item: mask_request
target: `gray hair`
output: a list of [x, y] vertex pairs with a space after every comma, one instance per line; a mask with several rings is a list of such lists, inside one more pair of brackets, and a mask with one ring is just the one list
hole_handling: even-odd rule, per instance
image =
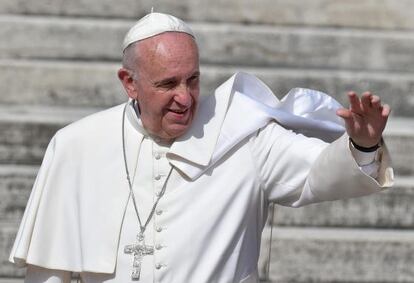
[[124, 50], [122, 58], [122, 67], [128, 70], [132, 73], [134, 79], [137, 79], [137, 74], [136, 69], [138, 65], [139, 67], [139, 59], [138, 48], [136, 48], [137, 43], [139, 42], [135, 42], [131, 44]]

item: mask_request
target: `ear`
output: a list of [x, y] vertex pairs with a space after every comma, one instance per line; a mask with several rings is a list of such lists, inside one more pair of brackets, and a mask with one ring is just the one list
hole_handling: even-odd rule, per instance
[[131, 71], [128, 70], [124, 68], [120, 68], [118, 71], [118, 77], [122, 84], [129, 97], [133, 99], [137, 99], [137, 92], [133, 77]]

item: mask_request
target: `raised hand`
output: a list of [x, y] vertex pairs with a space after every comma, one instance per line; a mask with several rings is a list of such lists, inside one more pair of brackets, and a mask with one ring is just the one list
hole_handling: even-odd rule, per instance
[[336, 114], [344, 119], [345, 121], [346, 130], [349, 136], [357, 145], [368, 148], [374, 146], [379, 143], [388, 118], [391, 111], [389, 105], [382, 105], [379, 97], [368, 92], [363, 93], [361, 99], [358, 96], [355, 92], [349, 92], [348, 95], [350, 103], [349, 109], [338, 109]]

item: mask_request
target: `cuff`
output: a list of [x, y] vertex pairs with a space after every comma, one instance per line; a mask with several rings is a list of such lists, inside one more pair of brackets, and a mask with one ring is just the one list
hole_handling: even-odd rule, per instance
[[368, 165], [374, 162], [378, 151], [378, 149], [374, 151], [370, 152], [364, 152], [359, 150], [355, 148], [353, 144], [350, 141], [349, 146], [350, 150], [357, 164], [360, 166]]

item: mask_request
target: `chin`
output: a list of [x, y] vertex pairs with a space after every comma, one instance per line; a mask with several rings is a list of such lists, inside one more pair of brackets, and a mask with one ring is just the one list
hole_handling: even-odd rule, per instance
[[175, 125], [172, 127], [168, 129], [169, 130], [165, 132], [171, 140], [172, 139], [178, 138], [180, 137], [186, 133], [189, 129], [191, 124], [187, 124], [189, 125]]

